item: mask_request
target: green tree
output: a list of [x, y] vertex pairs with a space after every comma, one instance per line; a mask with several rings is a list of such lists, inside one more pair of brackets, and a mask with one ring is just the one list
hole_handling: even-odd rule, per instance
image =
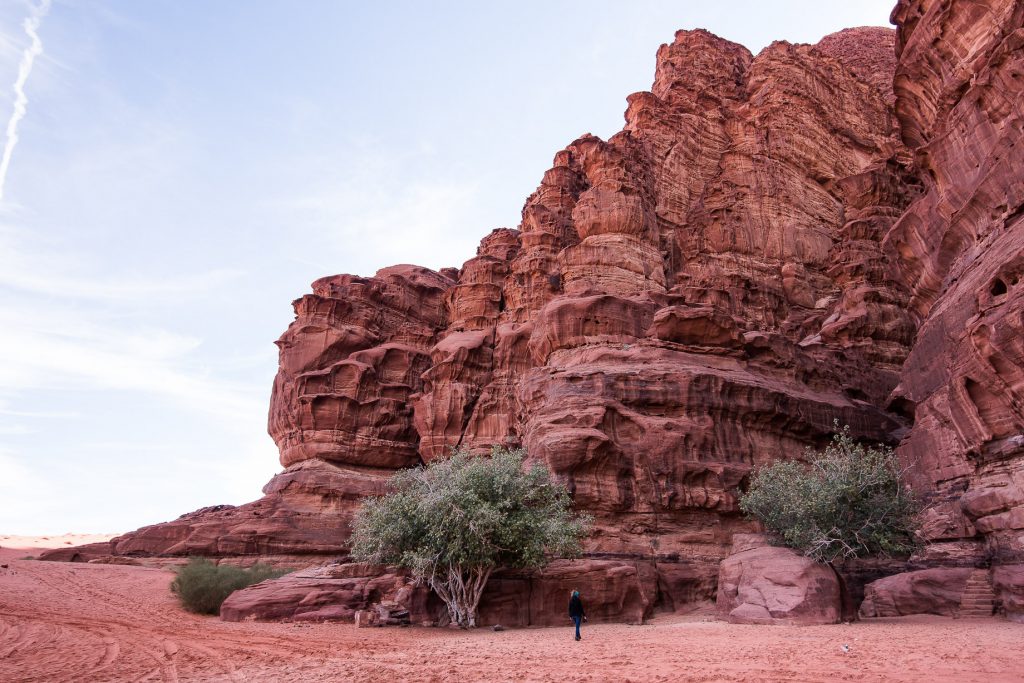
[[799, 550], [816, 561], [829, 563], [851, 557], [900, 555], [910, 553], [915, 547], [915, 530], [920, 506], [908, 487], [901, 482], [902, 473], [897, 456], [891, 448], [883, 445], [866, 446], [854, 441], [847, 426], [837, 432], [830, 444], [821, 453], [808, 448], [803, 462], [780, 461], [754, 472], [748, 492], [740, 498], [740, 509], [762, 522], [767, 531], [779, 538], [784, 545]]
[[448, 458], [396, 474], [389, 483], [390, 493], [365, 500], [353, 523], [351, 556], [360, 560], [409, 568], [417, 579], [426, 582], [447, 605], [452, 622], [467, 627], [475, 626], [479, 599], [493, 570], [498, 567], [539, 568], [555, 557], [577, 557], [591, 520], [587, 516], [572, 513], [568, 489], [552, 480], [547, 469], [539, 464], [524, 469], [525, 451], [495, 448], [489, 457], [479, 457], [458, 450]]

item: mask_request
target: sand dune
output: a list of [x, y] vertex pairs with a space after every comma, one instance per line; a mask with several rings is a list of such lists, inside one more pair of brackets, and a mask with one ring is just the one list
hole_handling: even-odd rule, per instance
[[698, 617], [664, 617], [647, 626], [597, 625], [585, 627], [583, 642], [572, 642], [570, 628], [464, 632], [424, 628], [357, 629], [347, 624], [228, 623], [183, 612], [167, 589], [171, 572], [140, 567], [5, 560], [8, 568], [0, 570], [0, 681], [616, 681], [815, 681], [819, 680], [896, 681], [1021, 681], [1020, 646], [1024, 639], [1024, 626], [999, 620], [957, 620], [935, 617], [917, 617], [824, 627], [801, 628], [737, 626]]

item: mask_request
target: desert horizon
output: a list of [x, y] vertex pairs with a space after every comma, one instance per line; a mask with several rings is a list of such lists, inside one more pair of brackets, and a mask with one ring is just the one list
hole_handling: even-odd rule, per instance
[[31, 536], [4, 534], [0, 535], [0, 550], [41, 550], [57, 548], [65, 546], [108, 541], [121, 534], [113, 533], [79, 533], [67, 532], [62, 534], [54, 534]]

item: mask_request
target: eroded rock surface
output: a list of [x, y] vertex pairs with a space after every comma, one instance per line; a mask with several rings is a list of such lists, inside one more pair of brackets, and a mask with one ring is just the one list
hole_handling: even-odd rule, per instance
[[583, 564], [541, 577], [502, 576], [481, 608], [508, 623], [537, 623], [530, 601], [508, 599], [529, 584], [531, 594], [555, 596], [573, 581], [587, 582], [611, 606], [604, 618], [630, 620], [712, 598], [734, 534], [754, 530], [738, 511], [737, 498], [752, 468], [828, 442], [836, 419], [860, 438], [897, 444], [928, 504], [920, 565], [967, 567], [992, 560], [994, 585], [1009, 613], [1019, 616], [1024, 518], [1024, 287], [1023, 142], [1024, 4], [1017, 0], [900, 1], [892, 15], [900, 30], [861, 28], [834, 33], [813, 46], [776, 42], [757, 55], [705, 31], [682, 31], [659, 49], [652, 91], [629, 95], [625, 128], [607, 141], [585, 134], [560, 152], [525, 205], [518, 228], [493, 230], [461, 269], [385, 268], [372, 277], [324, 277], [294, 304], [296, 319], [282, 336], [268, 424], [285, 469], [253, 504], [198, 512], [112, 540], [114, 554], [344, 555], [349, 521], [362, 496], [379, 492], [391, 472], [439, 457], [458, 445], [482, 453], [494, 445], [523, 446], [571, 488], [577, 505], [597, 520]]
[[[931, 502], [929, 540], [973, 545], [975, 563], [1018, 564], [1024, 559], [1024, 302], [1024, 175], [1024, 26], [1024, 3], [1016, 0], [935, 3], [901, 0], [892, 14], [898, 25], [895, 113], [905, 142], [911, 149], [922, 192], [886, 236], [883, 247], [899, 267], [893, 273], [909, 290], [908, 310], [919, 328], [893, 397], [893, 406], [914, 418], [914, 425], [898, 449], [914, 476], [916, 485]], [[1020, 610], [1012, 595], [1024, 589], [1013, 582], [1021, 575], [1006, 571], [1007, 581], [998, 586], [1008, 613]]]
[[[237, 591], [224, 602], [220, 616], [227, 621], [260, 620], [331, 621], [353, 621], [357, 612], [367, 613], [366, 625], [386, 625], [397, 623], [447, 625], [447, 608], [425, 585], [415, 583], [406, 572], [359, 563], [333, 563], [302, 570]], [[567, 624], [567, 608], [570, 592], [576, 588], [584, 595], [588, 618], [591, 622], [614, 621], [640, 624], [650, 614], [657, 591], [658, 570], [651, 564], [606, 560], [555, 561], [539, 572], [501, 570], [493, 575], [482, 597], [478, 625], [554, 626]]]
[[865, 596], [860, 608], [860, 617], [888, 617], [921, 614], [956, 615], [960, 608], [963, 593], [973, 569], [969, 568], [935, 568], [898, 574], [880, 579], [867, 585], [865, 589]]
[[737, 534], [733, 553], [721, 562], [718, 580], [716, 606], [720, 616], [734, 623], [753, 624], [805, 625], [838, 623], [842, 614], [840, 582], [836, 574], [829, 566], [817, 563], [791, 549], [770, 546], [755, 535]]
[[402, 615], [407, 624], [412, 620], [421, 621], [427, 617], [427, 590], [414, 585], [405, 572], [390, 572], [386, 568], [357, 563], [344, 564], [331, 564], [297, 571], [275, 580], [269, 580], [232, 593], [222, 604], [220, 615], [226, 621], [261, 620], [328, 621], [352, 621], [357, 611], [372, 611], [384, 626], [394, 613]]
[[[296, 319], [279, 340], [280, 364], [271, 402], [270, 427], [286, 470], [267, 486], [263, 500], [235, 508], [203, 511], [115, 539], [116, 554], [343, 554], [349, 520], [361, 497], [379, 491], [388, 474], [463, 446], [482, 453], [494, 445], [523, 446], [571, 487], [577, 506], [594, 514], [597, 526], [572, 580], [616, 587], [606, 617], [639, 621], [656, 608], [675, 609], [713, 597], [719, 561], [727, 552], [733, 532], [752, 529], [736, 508], [740, 487], [753, 467], [827, 441], [837, 418], [865, 439], [888, 440], [901, 423], [882, 409], [913, 336], [904, 289], [882, 276], [887, 260], [879, 238], [917, 192], [901, 181], [909, 159], [896, 133], [889, 82], [877, 74], [894, 69], [892, 30], [852, 28], [812, 46], [775, 43], [758, 55], [704, 31], [683, 31], [659, 50], [653, 89], [629, 96], [625, 129], [607, 141], [586, 134], [561, 151], [524, 207], [519, 229], [499, 229], [484, 237], [476, 255], [455, 272], [396, 265], [367, 278], [345, 275], [322, 278], [295, 305]], [[561, 578], [546, 575], [534, 594], [570, 589]]]

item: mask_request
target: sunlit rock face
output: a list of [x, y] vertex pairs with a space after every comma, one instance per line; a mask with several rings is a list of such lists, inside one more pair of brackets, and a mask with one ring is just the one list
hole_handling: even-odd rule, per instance
[[[191, 515], [115, 539], [117, 553], [344, 555], [349, 521], [363, 496], [381, 491], [391, 472], [443, 456], [456, 446], [486, 453], [493, 445], [524, 447], [569, 486], [577, 506], [596, 518], [585, 567], [588, 581], [625, 588], [604, 618], [625, 620], [714, 598], [722, 561], [736, 532], [753, 531], [736, 502], [752, 468], [826, 443], [837, 419], [860, 438], [897, 444], [928, 504], [924, 534], [934, 542], [915, 567], [997, 563], [993, 584], [1007, 606], [1024, 604], [1024, 464], [1024, 305], [1022, 133], [1024, 2], [906, 0], [893, 11], [898, 30], [859, 27], [828, 36], [815, 46], [774, 43], [757, 55], [704, 31], [682, 31], [658, 50], [653, 89], [628, 96], [624, 130], [606, 141], [586, 134], [559, 151], [525, 206], [517, 229], [500, 228], [484, 237], [474, 259], [440, 272], [403, 264], [372, 275], [323, 277], [295, 304], [296, 319], [282, 336], [268, 424], [285, 468], [255, 504]], [[541, 577], [509, 579], [493, 590], [495, 615], [523, 583], [547, 591]]]
[[[881, 238], [918, 190], [904, 181], [910, 157], [897, 136], [889, 80], [878, 75], [894, 69], [892, 30], [855, 29], [828, 37], [817, 46], [776, 43], [754, 58], [745, 48], [702, 31], [682, 32], [659, 50], [654, 87], [629, 97], [625, 130], [606, 141], [586, 134], [560, 152], [525, 205], [519, 228], [494, 230], [460, 269], [438, 273], [411, 266], [388, 267], [372, 277], [337, 276], [320, 279], [295, 305], [296, 319], [279, 341], [280, 363], [270, 410], [270, 433], [278, 443], [285, 472], [266, 492], [273, 509], [249, 528], [304, 540], [277, 549], [343, 550], [348, 521], [362, 494], [378, 490], [386, 473], [443, 456], [456, 446], [486, 453], [493, 445], [522, 446], [570, 487], [577, 507], [595, 515], [595, 529], [586, 547], [597, 573], [631, 572], [630, 619], [658, 607], [679, 608], [714, 596], [718, 565], [734, 532], [752, 527], [738, 513], [737, 498], [750, 468], [824, 442], [837, 419], [867, 439], [890, 440], [901, 424], [882, 409], [914, 335], [904, 287], [887, 277]], [[216, 527], [177, 524], [174, 550], [197, 547], [191, 536], [217, 537]], [[312, 532], [293, 509], [299, 501], [324, 523]], [[247, 527], [231, 522], [215, 548], [246, 547], [228, 542]], [[150, 530], [118, 542], [135, 549], [157, 538]]]

